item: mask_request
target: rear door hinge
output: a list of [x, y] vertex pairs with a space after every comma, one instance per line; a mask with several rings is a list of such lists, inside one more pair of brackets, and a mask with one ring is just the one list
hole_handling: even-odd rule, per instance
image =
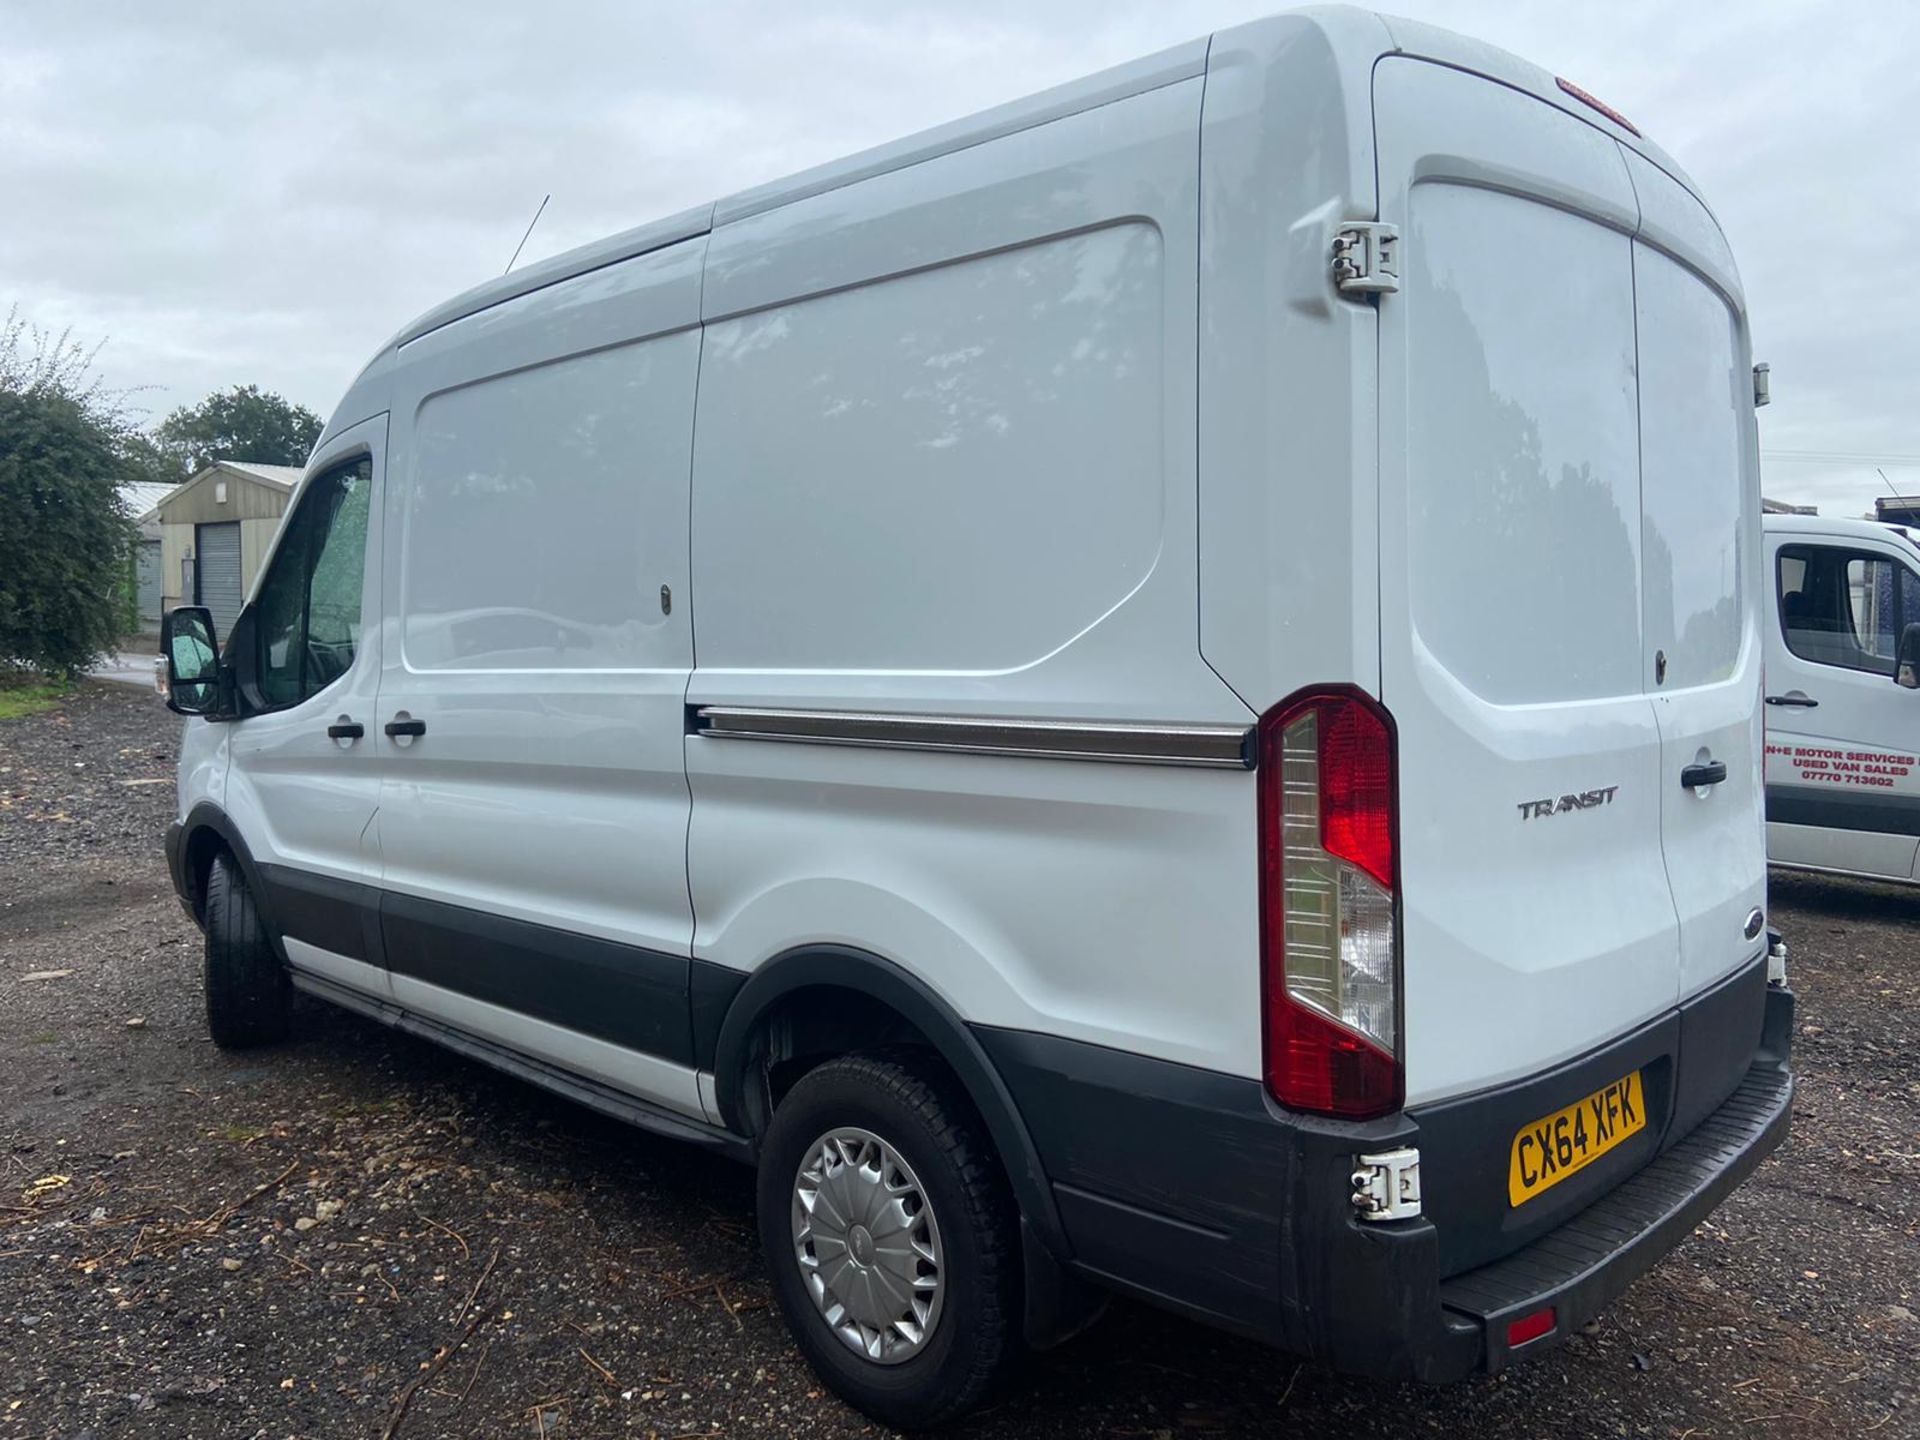
[[1334, 233], [1332, 244], [1332, 274], [1338, 291], [1351, 294], [1376, 294], [1397, 292], [1399, 288], [1399, 238], [1397, 227], [1389, 222], [1350, 222]]
[[1421, 1214], [1422, 1202], [1419, 1151], [1410, 1147], [1381, 1153], [1357, 1156], [1351, 1179], [1352, 1191], [1351, 1202], [1359, 1218], [1368, 1221], [1391, 1221], [1417, 1217]]

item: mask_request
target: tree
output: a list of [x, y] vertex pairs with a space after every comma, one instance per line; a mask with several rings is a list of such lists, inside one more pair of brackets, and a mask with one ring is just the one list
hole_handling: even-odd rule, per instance
[[28, 668], [67, 676], [82, 670], [115, 642], [121, 616], [121, 587], [136, 532], [118, 502], [117, 486], [138, 474], [131, 459], [135, 432], [125, 409], [125, 394], [108, 390], [91, 367], [99, 347], [84, 348], [65, 331], [55, 338], [25, 322], [15, 309], [0, 329], [0, 668]]
[[197, 406], [177, 408], [157, 428], [155, 434], [162, 449], [174, 458], [183, 480], [219, 458], [298, 467], [304, 464], [324, 428], [320, 417], [305, 407], [251, 384], [211, 395]]
[[119, 437], [119, 446], [125, 471], [124, 480], [130, 482], [143, 482], [176, 485], [184, 479], [179, 460], [171, 454], [149, 433], [130, 429]]

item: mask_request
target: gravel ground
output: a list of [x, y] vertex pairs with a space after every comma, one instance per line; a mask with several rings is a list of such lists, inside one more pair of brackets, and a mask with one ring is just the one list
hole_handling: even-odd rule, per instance
[[[160, 853], [178, 724], [149, 693], [90, 683], [58, 712], [0, 724], [0, 1436], [410, 1437], [522, 1435], [700, 1437], [873, 1434], [876, 1428], [820, 1391], [773, 1314], [753, 1232], [750, 1175], [727, 1162], [632, 1131], [420, 1042], [314, 1003], [302, 1006], [294, 1042], [271, 1052], [227, 1057], [206, 1041], [199, 1009], [199, 937], [172, 899]], [[1920, 1069], [1913, 1037], [1920, 894], [1778, 876], [1774, 910], [1793, 947], [1802, 1087], [1790, 1145], [1586, 1336], [1505, 1378], [1437, 1390], [1367, 1385], [1142, 1309], [1120, 1305], [1081, 1339], [1034, 1361], [1017, 1392], [959, 1433], [981, 1436], [1415, 1435], [1559, 1436], [1920, 1435]]]

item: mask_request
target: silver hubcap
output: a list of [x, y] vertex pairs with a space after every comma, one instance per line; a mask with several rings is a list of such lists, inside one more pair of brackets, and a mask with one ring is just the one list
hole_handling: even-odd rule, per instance
[[921, 1351], [939, 1319], [943, 1296], [942, 1250], [937, 1221], [916, 1175], [895, 1149], [870, 1131], [840, 1127], [820, 1137], [806, 1150], [795, 1178], [792, 1208], [793, 1245], [807, 1290], [828, 1326], [854, 1351], [881, 1364], [898, 1364]]

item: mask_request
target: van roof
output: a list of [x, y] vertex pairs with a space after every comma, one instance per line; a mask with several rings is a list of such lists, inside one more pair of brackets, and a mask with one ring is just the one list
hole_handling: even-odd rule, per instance
[[448, 323], [533, 290], [703, 234], [713, 228], [814, 195], [1201, 74], [1205, 68], [1209, 39], [1203, 38], [779, 179], [565, 252], [477, 286], [429, 310], [400, 331], [393, 344], [402, 345]]
[[[1215, 36], [1208, 36], [726, 197], [568, 251], [471, 288], [418, 316], [381, 349], [382, 355], [447, 324], [534, 290], [706, 233], [712, 229], [802, 199], [1202, 74]], [[1700, 198], [1694, 185], [1659, 148], [1568, 93], [1550, 73], [1497, 48], [1427, 24], [1341, 5], [1287, 11], [1223, 32], [1238, 48], [1271, 51], [1298, 41], [1303, 27], [1321, 32], [1332, 57], [1347, 63], [1399, 52], [1434, 59], [1520, 89], [1580, 119], [1639, 152]]]
[[1870, 518], [1835, 517], [1769, 513], [1762, 517], [1765, 532], [1833, 538], [1863, 538], [1884, 540], [1891, 537], [1906, 541], [1920, 549], [1920, 542], [1904, 527]]

